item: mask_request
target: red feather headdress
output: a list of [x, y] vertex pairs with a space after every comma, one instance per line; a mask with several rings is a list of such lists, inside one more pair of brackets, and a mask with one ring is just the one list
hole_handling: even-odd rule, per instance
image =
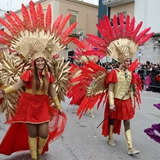
[[[118, 16], [120, 24], [118, 24], [116, 15], [114, 15], [113, 20], [113, 24], [112, 26], [109, 19], [105, 14], [104, 16], [104, 20], [100, 19], [100, 23], [98, 24], [97, 25], [98, 30], [101, 35], [101, 38], [97, 36], [89, 34], [87, 34], [87, 39], [86, 39], [89, 44], [93, 46], [93, 48], [97, 48], [97, 50], [89, 50], [84, 53], [87, 55], [95, 55], [101, 58], [105, 56], [109, 56], [114, 59], [120, 62], [124, 62], [122, 61], [127, 58], [132, 58], [139, 48], [142, 45], [148, 40], [149, 40], [153, 33], [148, 33], [150, 29], [151, 28], [147, 28], [140, 32], [141, 26], [142, 26], [142, 22], [140, 22], [135, 28], [135, 20], [134, 16], [130, 21], [130, 17], [128, 14], [126, 17], [126, 21], [124, 21], [124, 17], [122, 13]], [[74, 41], [74, 42], [77, 46], [82, 48], [78, 42]]]

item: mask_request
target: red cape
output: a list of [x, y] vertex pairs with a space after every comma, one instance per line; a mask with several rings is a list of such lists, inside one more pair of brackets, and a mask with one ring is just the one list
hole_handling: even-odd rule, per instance
[[[13, 153], [18, 151], [29, 150], [28, 139], [28, 133], [27, 128], [25, 123], [12, 123], [9, 128], [0, 145], [0, 152], [1, 154], [10, 155]], [[60, 113], [57, 109], [53, 108], [51, 108], [50, 111], [52, 117], [50, 122], [49, 123], [49, 137], [47, 142], [44, 148], [42, 153], [48, 151], [48, 146], [49, 142], [53, 141], [59, 138], [63, 132], [65, 128], [67, 120], [67, 118], [65, 114], [64, 113], [60, 114]]]

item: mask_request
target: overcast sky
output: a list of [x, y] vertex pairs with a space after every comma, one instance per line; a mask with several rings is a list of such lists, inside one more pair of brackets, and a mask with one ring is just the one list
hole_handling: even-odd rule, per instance
[[[23, 3], [24, 4], [29, 4], [29, 1], [31, 0], [0, 0], [0, 9], [5, 10], [12, 10], [13, 11], [17, 10], [21, 8], [21, 4]], [[82, 1], [87, 2], [98, 5], [98, 1], [100, 0], [84, 0]], [[33, 0], [35, 2], [39, 0]]]

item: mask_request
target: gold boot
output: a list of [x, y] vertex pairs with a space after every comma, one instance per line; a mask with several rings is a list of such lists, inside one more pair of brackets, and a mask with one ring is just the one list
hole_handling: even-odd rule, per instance
[[112, 146], [115, 146], [115, 143], [113, 139], [113, 125], [110, 125], [110, 127], [108, 139], [108, 144]]
[[95, 115], [93, 113], [93, 107], [90, 111], [90, 115], [89, 116], [93, 118], [95, 118]]
[[37, 160], [37, 137], [34, 138], [30, 137], [29, 136], [28, 142], [29, 140], [29, 144], [30, 152], [32, 160]]
[[139, 154], [140, 152], [140, 151], [135, 149], [134, 147], [133, 149], [132, 141], [131, 130], [130, 129], [126, 131], [125, 134], [127, 144], [128, 150], [128, 154], [130, 155]]
[[38, 160], [41, 160], [41, 154], [44, 147], [48, 139], [49, 138], [44, 139], [40, 137], [39, 136], [38, 148], [37, 152], [38, 156]]

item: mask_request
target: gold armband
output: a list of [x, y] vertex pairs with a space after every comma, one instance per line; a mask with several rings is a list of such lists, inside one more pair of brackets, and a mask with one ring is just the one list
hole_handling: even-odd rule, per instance
[[109, 105], [114, 105], [114, 93], [112, 91], [108, 91], [109, 101]]
[[15, 89], [12, 85], [4, 89], [5, 95], [15, 92]]
[[62, 109], [62, 107], [59, 100], [57, 96], [53, 97], [52, 99], [55, 105], [58, 110]]

